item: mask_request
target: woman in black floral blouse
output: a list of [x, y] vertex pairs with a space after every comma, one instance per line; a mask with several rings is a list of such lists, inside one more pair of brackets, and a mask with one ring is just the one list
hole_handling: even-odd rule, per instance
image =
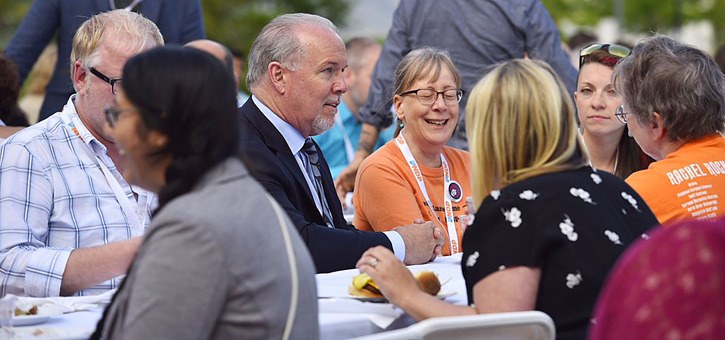
[[418, 320], [436, 316], [532, 310], [541, 310], [554, 319], [559, 339], [578, 339], [585, 338], [595, 300], [608, 272], [627, 245], [644, 235], [647, 229], [657, 224], [657, 220], [643, 201], [623, 180], [608, 173], [595, 171], [588, 164], [588, 157], [576, 129], [574, 106], [565, 88], [550, 67], [543, 62], [517, 59], [500, 64], [481, 80], [471, 93], [467, 107], [467, 130], [472, 159], [474, 200], [479, 207], [474, 220], [464, 234], [462, 265], [470, 306], [453, 306], [415, 289], [415, 281], [389, 251], [379, 247], [367, 251], [357, 264], [360, 270], [372, 276], [388, 299]]

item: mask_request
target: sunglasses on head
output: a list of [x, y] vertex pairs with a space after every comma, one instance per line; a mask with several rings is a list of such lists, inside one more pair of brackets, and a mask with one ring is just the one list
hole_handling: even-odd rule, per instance
[[601, 51], [606, 52], [597, 56], [596, 61], [597, 61], [606, 65], [612, 67], [621, 59], [628, 56], [631, 51], [629, 48], [615, 44], [607, 44], [595, 43], [585, 47], [580, 50], [579, 67], [581, 68], [589, 56], [590, 57], [596, 52]]

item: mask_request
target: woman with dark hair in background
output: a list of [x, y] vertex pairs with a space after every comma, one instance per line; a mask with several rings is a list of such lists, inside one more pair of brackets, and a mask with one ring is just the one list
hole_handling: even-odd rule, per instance
[[623, 58], [629, 55], [630, 49], [620, 45], [595, 43], [581, 49], [579, 61], [579, 75], [577, 81], [577, 89], [574, 94], [575, 102], [577, 107], [581, 133], [590, 156], [592, 166], [596, 169], [606, 171], [614, 174], [621, 178], [626, 178], [632, 173], [646, 168], [654, 160], [644, 154], [634, 139], [629, 136], [627, 125], [615, 116], [615, 111], [622, 103], [622, 99], [612, 83], [612, 75], [615, 65]]
[[222, 63], [207, 53], [193, 49], [167, 47], [154, 49], [131, 58], [123, 69], [123, 89], [116, 97], [114, 106], [107, 109], [108, 122], [113, 137], [124, 159], [124, 175], [130, 182], [159, 194], [159, 205], [127, 276], [99, 324], [95, 336], [131, 339], [214, 339], [302, 337], [317, 338], [318, 331], [315, 269], [305, 246], [281, 208], [248, 173], [244, 165], [236, 157], [239, 138], [234, 80]]

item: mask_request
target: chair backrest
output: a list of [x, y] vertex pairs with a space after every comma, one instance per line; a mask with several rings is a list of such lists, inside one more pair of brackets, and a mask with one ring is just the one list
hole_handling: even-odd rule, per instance
[[468, 316], [440, 317], [427, 319], [403, 329], [385, 332], [363, 337], [356, 339], [363, 340], [417, 339], [425, 340], [450, 339], [490, 339], [505, 340], [512, 339], [551, 340], [555, 339], [555, 327], [552, 319], [545, 313], [538, 311], [484, 314]]

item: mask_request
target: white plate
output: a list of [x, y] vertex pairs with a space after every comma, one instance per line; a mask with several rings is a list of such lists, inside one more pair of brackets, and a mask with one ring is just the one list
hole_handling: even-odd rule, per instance
[[[367, 302], [380, 303], [388, 303], [387, 299], [383, 297], [378, 298], [376, 297], [365, 297], [349, 295], [348, 298], [355, 299], [359, 301]], [[441, 291], [435, 296], [442, 300], [448, 297], [456, 294], [456, 292], [454, 291]]]
[[14, 316], [11, 320], [12, 326], [26, 326], [40, 324], [46, 322], [50, 317], [46, 315], [27, 315], [25, 316]]
[[92, 335], [95, 329], [87, 329], [65, 328], [54, 326], [44, 326], [39, 326], [14, 328], [13, 331], [16, 338], [21, 339], [27, 339], [31, 338], [36, 339], [71, 340], [86, 340]]

